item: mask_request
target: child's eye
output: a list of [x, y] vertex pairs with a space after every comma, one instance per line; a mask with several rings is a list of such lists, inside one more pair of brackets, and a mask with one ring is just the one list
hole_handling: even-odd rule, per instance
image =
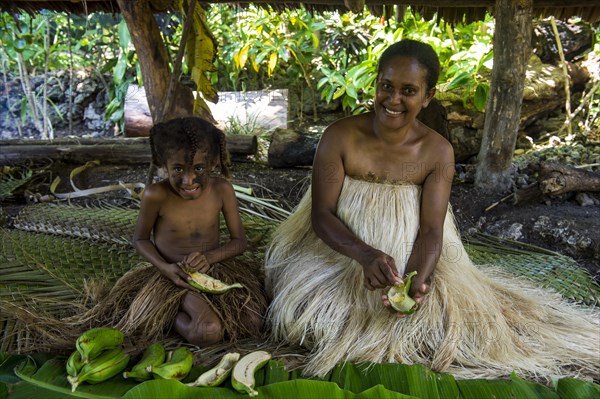
[[174, 167], [173, 170], [178, 173], [182, 173], [183, 172], [183, 168], [181, 167]]
[[417, 91], [413, 88], [404, 88], [403, 90], [403, 94], [408, 95], [414, 95], [416, 92]]
[[204, 166], [196, 166], [195, 169], [196, 172], [203, 172], [204, 170]]

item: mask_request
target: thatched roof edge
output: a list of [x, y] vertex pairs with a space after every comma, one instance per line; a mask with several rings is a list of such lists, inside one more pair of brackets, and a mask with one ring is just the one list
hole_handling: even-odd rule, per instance
[[[384, 15], [390, 18], [396, 18], [397, 11], [392, 11], [395, 4], [406, 7], [410, 6], [425, 17], [431, 17], [436, 14], [449, 22], [470, 22], [482, 19], [487, 10], [493, 14], [494, 0], [409, 0], [404, 3], [398, 0], [366, 0], [366, 5], [372, 13], [378, 16]], [[73, 13], [83, 15], [94, 12], [120, 13], [116, 0], [74, 0], [56, 1], [14, 0], [12, 1], [0, 1], [0, 11], [23, 11], [34, 13], [44, 9]], [[600, 0], [534, 0], [534, 6], [533, 11], [534, 17], [543, 17], [554, 16], [559, 19], [564, 19], [575, 16], [592, 23], [600, 21]], [[276, 10], [288, 9], [302, 6], [312, 11], [335, 11], [344, 12], [348, 10], [343, 0], [275, 1], [271, 0], [241, 1], [215, 0], [199, 2], [204, 5], [211, 4], [228, 4], [234, 6], [246, 6], [251, 3], [266, 7], [271, 7]], [[169, 0], [148, 0], [158, 5], [155, 12], [165, 12]]]

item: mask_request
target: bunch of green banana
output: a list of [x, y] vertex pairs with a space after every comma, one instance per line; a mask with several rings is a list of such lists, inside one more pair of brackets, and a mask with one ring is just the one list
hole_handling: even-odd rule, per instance
[[223, 357], [215, 367], [203, 373], [193, 382], [187, 384], [188, 386], [195, 387], [212, 387], [217, 386], [224, 382], [231, 373], [235, 364], [240, 359], [240, 354], [235, 352], [225, 354]]
[[84, 364], [81, 357], [81, 353], [76, 349], [69, 357], [66, 364], [66, 371], [69, 376], [77, 376], [81, 370], [83, 368]]
[[144, 352], [140, 361], [132, 367], [130, 371], [123, 372], [123, 378], [133, 378], [138, 381], [144, 381], [152, 378], [152, 372], [147, 371], [147, 367], [157, 367], [165, 362], [166, 355], [166, 351], [164, 347], [159, 341], [150, 345]]
[[180, 380], [186, 377], [191, 370], [193, 363], [193, 353], [186, 347], [179, 347], [170, 353], [169, 359], [164, 363], [157, 366], [149, 365], [145, 370], [153, 374], [154, 378]]
[[258, 391], [254, 390], [255, 380], [254, 373], [262, 367], [271, 359], [271, 355], [264, 351], [256, 351], [248, 354], [241, 358], [234, 366], [231, 376], [232, 387], [240, 393], [246, 393], [252, 397], [258, 395]]
[[125, 336], [122, 332], [116, 329], [107, 327], [101, 327], [88, 330], [79, 336], [76, 342], [76, 348], [81, 355], [81, 359], [83, 363], [87, 363], [100, 355], [103, 351], [119, 347], [123, 344]]
[[130, 356], [124, 352], [120, 347], [106, 350], [98, 356], [90, 361], [82, 367], [78, 375], [74, 376], [69, 375], [67, 378], [72, 388], [72, 392], [74, 392], [81, 382], [86, 382], [93, 384], [100, 383], [122, 372], [129, 362]]

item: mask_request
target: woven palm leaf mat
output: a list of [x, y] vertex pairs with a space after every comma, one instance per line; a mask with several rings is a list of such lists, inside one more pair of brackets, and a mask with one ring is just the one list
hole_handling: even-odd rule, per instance
[[[591, 305], [600, 305], [600, 286], [585, 269], [579, 266], [572, 258], [526, 244], [485, 235], [480, 234], [465, 239], [466, 249], [475, 264], [490, 264], [503, 267], [515, 275], [529, 278], [537, 284], [560, 292], [565, 298]], [[107, 243], [115, 243], [130, 246], [138, 210], [112, 207], [101, 208], [61, 205], [38, 204], [24, 208], [12, 224], [18, 229], [69, 237], [75, 237]], [[41, 257], [45, 253], [47, 263], [56, 257], [59, 265], [66, 263], [73, 273], [79, 269], [78, 262], [87, 260], [76, 254], [81, 253], [60, 243], [62, 239], [41, 240], [39, 235], [34, 239], [25, 239], [26, 234], [23, 238], [23, 246], [33, 244]], [[261, 251], [268, 242], [268, 236], [278, 222], [263, 220], [258, 216], [242, 213], [242, 218], [251, 246], [246, 256], [259, 259], [264, 255]], [[88, 256], [106, 261], [105, 272], [115, 277], [130, 269], [131, 263], [121, 261], [123, 255], [106, 244], [95, 246], [87, 242]], [[22, 254], [27, 253], [27, 249], [23, 249]], [[29, 263], [22, 258], [20, 262]], [[113, 256], [118, 259], [112, 262]], [[223, 226], [222, 234], [226, 233]], [[63, 253], [59, 248], [65, 248]]]

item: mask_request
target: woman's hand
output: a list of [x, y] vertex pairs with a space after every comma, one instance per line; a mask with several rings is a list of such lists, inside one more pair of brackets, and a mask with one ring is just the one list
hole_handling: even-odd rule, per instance
[[378, 250], [374, 250], [372, 254], [369, 256], [368, 260], [362, 263], [364, 276], [364, 284], [367, 289], [372, 291], [379, 288], [383, 288], [398, 284], [402, 282], [402, 280], [396, 268], [394, 259], [390, 256]]
[[192, 252], [183, 259], [181, 263], [190, 271], [196, 271], [206, 273], [209, 269], [211, 267], [203, 253], [197, 252]]

